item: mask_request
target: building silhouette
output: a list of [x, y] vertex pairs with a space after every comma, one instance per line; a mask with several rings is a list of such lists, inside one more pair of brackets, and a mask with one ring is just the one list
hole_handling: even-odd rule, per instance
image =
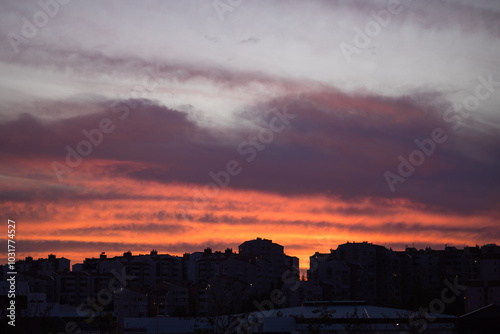
[[[449, 284], [464, 287], [451, 302], [445, 304], [443, 313], [455, 315], [471, 314], [464, 321], [475, 318], [478, 313], [471, 313], [493, 304], [500, 305], [500, 247], [492, 244], [462, 248], [447, 246], [442, 250], [407, 248], [403, 251], [394, 251], [383, 246], [365, 242], [349, 242], [339, 245], [328, 253], [316, 253], [311, 256], [306, 280], [299, 280], [299, 258], [285, 254], [284, 247], [267, 239], [258, 238], [241, 243], [236, 252], [229, 248], [223, 251], [214, 251], [210, 248], [180, 256], [160, 254], [154, 249], [148, 254], [133, 254], [129, 250], [120, 256], [108, 257], [104, 252], [95, 258], [87, 258], [83, 263], [74, 265], [70, 272], [70, 260], [52, 255], [36, 260], [30, 257], [16, 262], [17, 278], [24, 304], [20, 306], [19, 314], [63, 314], [66, 306], [81, 310], [79, 316], [112, 314], [121, 326], [127, 318], [156, 317], [212, 317], [256, 311], [273, 294], [282, 296], [281, 302], [271, 305], [276, 308], [290, 308], [317, 303], [349, 303], [415, 310], [443, 296], [443, 291]], [[1, 266], [4, 282], [0, 289], [6, 289], [7, 267]], [[94, 312], [88, 305], [90, 299], [96, 304]]]

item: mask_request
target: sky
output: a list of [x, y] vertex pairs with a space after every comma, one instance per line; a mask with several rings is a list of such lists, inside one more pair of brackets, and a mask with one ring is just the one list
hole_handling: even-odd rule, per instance
[[[215, 250], [236, 249], [243, 241], [262, 237], [283, 245], [287, 254], [299, 257], [302, 269], [308, 266], [308, 257], [317, 251], [326, 252], [348, 241], [366, 241], [403, 251], [406, 246], [442, 248], [446, 245], [461, 247], [500, 242], [500, 3], [496, 1], [438, 1], [424, 0], [344, 1], [255, 0], [175, 1], [6, 1], [0, 3], [0, 207], [6, 229], [8, 218], [16, 222], [16, 257], [47, 257], [48, 253], [71, 259], [73, 264], [105, 252], [111, 257], [130, 250], [134, 254], [152, 251], [180, 255], [210, 247]], [[2, 252], [0, 262], [6, 263], [7, 253]]]

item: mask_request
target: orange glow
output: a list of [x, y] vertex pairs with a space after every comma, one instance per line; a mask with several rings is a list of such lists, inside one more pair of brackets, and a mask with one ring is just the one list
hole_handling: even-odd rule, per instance
[[[220, 190], [219, 194], [202, 202], [193, 186], [185, 184], [168, 185], [151, 182], [140, 182], [118, 177], [95, 179], [88, 172], [99, 167], [100, 161], [88, 161], [86, 166], [69, 177], [64, 184], [13, 178], [1, 180], [5, 187], [27, 188], [36, 191], [46, 188], [72, 190], [81, 197], [65, 199], [59, 202], [36, 201], [30, 204], [6, 202], [0, 205], [2, 210], [13, 213], [12, 219], [17, 219], [18, 260], [26, 256], [45, 257], [50, 253], [71, 259], [73, 264], [81, 262], [85, 257], [97, 257], [103, 250], [111, 257], [129, 250], [135, 253], [148, 253], [152, 249], [175, 255], [202, 250], [209, 246], [218, 250], [227, 247], [237, 250], [237, 246], [244, 241], [262, 237], [283, 245], [287, 254], [299, 257], [301, 269], [309, 266], [309, 257], [317, 251], [326, 252], [348, 241], [366, 241], [400, 250], [404, 249], [404, 245], [444, 247], [444, 243], [461, 247], [465, 244], [487, 243], [492, 242], [477, 226], [494, 226], [494, 220], [486, 214], [466, 217], [426, 212], [413, 203], [403, 200], [389, 200], [376, 203], [369, 197], [349, 202], [321, 195], [311, 196], [286, 196], [259, 192], [227, 189]], [[23, 243], [36, 243], [40, 247], [23, 252]], [[206, 204], [196, 205], [193, 199]], [[134, 193], [134, 197], [124, 197]], [[50, 245], [57, 245], [56, 250]]]

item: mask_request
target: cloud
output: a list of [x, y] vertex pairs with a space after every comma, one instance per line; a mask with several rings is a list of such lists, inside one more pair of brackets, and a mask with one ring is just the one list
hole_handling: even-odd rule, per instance
[[[488, 124], [480, 125], [484, 131], [471, 130], [455, 131], [442, 119], [442, 111], [429, 102], [429, 98], [444, 104], [438, 95], [417, 93], [412, 97], [392, 98], [373, 95], [350, 95], [333, 89], [299, 97], [285, 97], [259, 104], [236, 116], [243, 121], [234, 127], [203, 127], [191, 120], [187, 113], [170, 109], [147, 100], [115, 101], [130, 111], [125, 121], [107, 108], [113, 101], [101, 102], [101, 112], [51, 121], [42, 121], [29, 114], [23, 114], [18, 119], [0, 124], [0, 148], [6, 157], [20, 157], [50, 161], [43, 167], [45, 176], [52, 174], [50, 158], [64, 165], [68, 146], [75, 150], [79, 142], [89, 139], [81, 132], [98, 128], [102, 118], [108, 118], [116, 128], [112, 133], [103, 135], [101, 144], [93, 147], [91, 155], [83, 159], [81, 165], [90, 168], [92, 174], [102, 177], [119, 177], [170, 184], [180, 183], [201, 186], [215, 181], [210, 174], [223, 171], [229, 161], [236, 160], [243, 171], [230, 179], [229, 188], [252, 190], [291, 195], [318, 194], [337, 196], [343, 199], [354, 200], [369, 196], [375, 198], [404, 198], [425, 205], [426, 210], [469, 213], [495, 209], [499, 199], [499, 188], [491, 185], [498, 179], [500, 131]], [[407, 159], [412, 151], [418, 149], [413, 141], [429, 138], [434, 128], [443, 128], [449, 139], [443, 144], [437, 144], [435, 151], [413, 175], [399, 185], [396, 194], [391, 192], [383, 175], [387, 170], [397, 173], [399, 154]], [[41, 187], [34, 193], [30, 187], [23, 190], [15, 187], [1, 191], [0, 197], [14, 201], [31, 201], [41, 197], [52, 201], [59, 197], [76, 200], [99, 199], [106, 200], [131, 198], [162, 199], [158, 196], [118, 194], [114, 191], [90, 191], [67, 188]], [[286, 113], [294, 116], [282, 131], [274, 133], [271, 142], [264, 135], [277, 111], [282, 114], [286, 105]], [[250, 144], [252, 137], [257, 141], [257, 146]], [[138, 105], [134, 110], [126, 105]]]
[[[15, 53], [8, 38], [0, 39], [0, 153], [0, 198], [5, 214], [24, 223], [27, 246], [32, 251], [51, 248], [70, 251], [73, 244], [81, 255], [87, 247], [101, 247], [123, 252], [122, 247], [153, 247], [168, 238], [172, 251], [201, 249], [206, 243], [235, 245], [234, 239], [252, 237], [258, 225], [263, 236], [272, 235], [291, 245], [305, 244], [301, 256], [313, 245], [306, 239], [318, 233], [336, 235], [335, 243], [354, 237], [400, 247], [405, 239], [432, 245], [451, 236], [451, 241], [497, 238], [500, 194], [500, 119], [497, 112], [500, 98], [496, 90], [457, 128], [442, 113], [474, 93], [481, 75], [499, 81], [500, 8], [497, 1], [401, 1], [402, 12], [392, 15], [390, 23], [370, 35], [366, 46], [348, 64], [339, 46], [342, 42], [353, 44], [358, 30], [374, 19], [373, 14], [387, 8], [388, 1], [247, 1], [220, 20], [210, 0], [175, 2], [107, 2], [96, 7], [97, 2], [75, 2], [59, 7], [59, 12]], [[448, 138], [392, 192], [383, 175], [387, 170], [398, 174], [399, 156], [407, 159], [417, 148], [415, 140], [428, 140], [435, 128], [442, 128]], [[23, 17], [30, 19], [40, 8], [39, 4], [9, 0], [0, 4], [0, 24], [7, 37], [10, 32], [22, 34]], [[68, 150], [88, 149], [92, 150], [59, 179], [53, 171], [53, 162], [68, 166]], [[152, 230], [143, 246], [122, 241], [135, 235], [143, 224]], [[62, 224], [60, 237], [79, 240], [32, 241], [28, 238], [50, 239], [51, 224]], [[235, 160], [242, 170], [225, 181], [225, 172]], [[273, 118], [285, 108], [292, 117], [282, 124]], [[98, 136], [103, 119], [113, 130]], [[212, 184], [228, 182], [227, 188], [216, 190]]]
[[150, 232], [173, 233], [185, 232], [189, 230], [187, 227], [177, 223], [171, 224], [165, 223], [161, 224], [159, 223], [146, 222], [142, 223], [130, 223], [108, 224], [104, 226], [94, 226], [75, 228], [66, 228], [57, 230], [52, 234], [59, 236], [70, 236], [74, 237], [83, 236], [107, 236], [122, 235], [123, 232], [140, 233], [146, 231]]

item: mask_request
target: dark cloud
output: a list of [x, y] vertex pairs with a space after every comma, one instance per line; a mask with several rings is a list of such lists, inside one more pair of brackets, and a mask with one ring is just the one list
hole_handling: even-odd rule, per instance
[[[479, 130], [465, 127], [455, 132], [442, 118], [443, 110], [431, 105], [446, 106], [437, 95], [429, 94], [398, 98], [348, 95], [335, 90], [291, 98], [285, 97], [250, 109], [237, 116], [246, 121], [234, 128], [204, 128], [191, 121], [186, 113], [169, 109], [146, 100], [110, 101], [101, 104], [101, 112], [49, 122], [24, 114], [16, 120], [0, 123], [0, 148], [5, 158], [42, 159], [47, 162], [43, 167], [45, 176], [53, 174], [52, 182], [58, 182], [51, 165], [53, 160], [65, 165], [66, 145], [76, 150], [79, 142], [87, 139], [81, 131], [97, 128], [104, 117], [110, 119], [115, 127], [113, 133], [103, 134], [102, 140], [69, 176], [78, 178], [78, 169], [87, 166], [96, 177], [109, 178], [119, 176], [168, 184], [185, 183], [202, 186], [197, 196], [203, 201], [203, 186], [214, 181], [210, 174], [225, 170], [228, 162], [234, 160], [243, 168], [240, 174], [230, 177], [229, 187], [237, 189], [249, 189], [289, 195], [320, 194], [329, 195], [352, 201], [368, 197], [381, 200], [397, 198], [408, 199], [420, 204], [422, 210], [469, 213], [498, 209], [499, 196], [500, 134], [494, 127], [484, 123]], [[52, 200], [63, 198], [74, 200], [135, 198], [140, 199], [166, 199], [161, 196], [137, 196], [108, 191], [89, 190], [73, 191], [66, 188], [43, 188], [34, 192], [5, 188], [0, 194], [0, 199], [14, 201], [31, 201], [41, 198]], [[392, 193], [384, 177], [385, 170], [397, 174], [399, 154], [407, 160], [412, 151], [418, 148], [413, 141], [430, 138], [433, 130], [438, 127], [443, 129], [448, 137], [446, 142], [436, 145], [435, 152], [425, 160], [405, 182], [396, 184], [396, 192]], [[271, 120], [286, 107], [286, 114], [294, 116], [281, 131], [271, 132], [269, 128]], [[94, 159], [110, 162], [94, 166], [90, 161]], [[250, 139], [258, 140], [258, 145], [250, 145]], [[118, 113], [110, 109], [113, 104]], [[122, 121], [120, 115], [128, 115]]]
[[[119, 56], [111, 56], [99, 50], [78, 49], [69, 47], [62, 48], [56, 45], [46, 44], [33, 49], [28, 52], [12, 53], [9, 46], [6, 47], [4, 61], [21, 66], [32, 66], [38, 69], [55, 70], [61, 73], [65, 73], [70, 69], [70, 77], [76, 77], [80, 80], [95, 80], [95, 76], [105, 73], [117, 80], [124, 78], [133, 78], [137, 85], [151, 91], [157, 88], [160, 83], [164, 80], [177, 83], [184, 84], [198, 80], [205, 80], [227, 91], [242, 88], [246, 88], [259, 83], [268, 87], [277, 87], [297, 90], [311, 85], [311, 82], [298, 81], [283, 77], [278, 77], [262, 71], [248, 70], [231, 70], [219, 65], [212, 64], [211, 66], [197, 62], [195, 63], [185, 60], [151, 62], [135, 55]], [[258, 39], [250, 38], [245, 42], [258, 43]], [[133, 97], [139, 96], [143, 90], [134, 93]], [[135, 87], [131, 86], [130, 91], [125, 93], [130, 93]], [[314, 85], [321, 86], [317, 81]], [[99, 96], [91, 96], [95, 99]], [[66, 110], [65, 114], [71, 112]]]
[[174, 200], [183, 199], [183, 197], [155, 195], [133, 194], [117, 191], [112, 191], [89, 189], [84, 188], [78, 190], [72, 189], [69, 187], [53, 187], [48, 186], [37, 189], [7, 190], [0, 191], [0, 201], [9, 202], [31, 202], [35, 201], [54, 202], [82, 201], [97, 200], [103, 200], [107, 201], [116, 200]]
[[0, 207], [5, 216], [9, 219], [17, 220], [22, 219], [22, 221], [37, 222], [49, 221], [60, 214], [61, 210], [54, 206], [40, 205], [37, 203], [28, 202], [26, 203], [15, 203], [19, 205], [8, 205], [13, 203], [8, 203], [9, 199], [4, 199], [3, 201], [5, 204]]
[[209, 212], [197, 218], [197, 221], [205, 223], [221, 223], [235, 225], [246, 225], [262, 223], [257, 216], [239, 216], [239, 217], [228, 215], [222, 215], [218, 216], [212, 212]]
[[174, 224], [145, 222], [143, 223], [131, 223], [109, 224], [105, 226], [93, 226], [78, 228], [71, 228], [59, 229], [53, 233], [54, 235], [65, 236], [86, 236], [90, 235], [105, 236], [112, 236], [121, 235], [121, 232], [127, 231], [131, 232], [142, 233], [145, 231], [152, 232], [168, 232], [175, 233], [184, 232], [189, 229], [181, 224]]

